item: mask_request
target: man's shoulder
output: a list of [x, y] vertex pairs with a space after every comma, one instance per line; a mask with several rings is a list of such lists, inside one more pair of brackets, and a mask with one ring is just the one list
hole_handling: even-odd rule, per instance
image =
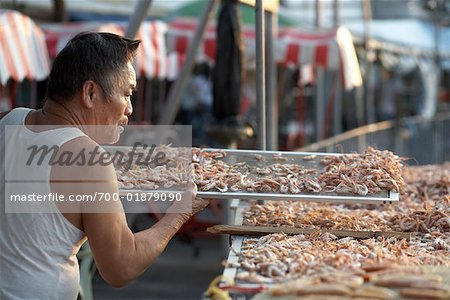
[[0, 120], [8, 114], [11, 110], [7, 111], [0, 112]]
[[87, 136], [81, 136], [66, 143], [59, 148], [58, 154], [55, 159], [58, 163], [53, 166], [55, 172], [57, 171], [69, 174], [77, 178], [92, 180], [93, 181], [115, 179], [115, 175], [114, 166], [110, 156], [104, 148]]

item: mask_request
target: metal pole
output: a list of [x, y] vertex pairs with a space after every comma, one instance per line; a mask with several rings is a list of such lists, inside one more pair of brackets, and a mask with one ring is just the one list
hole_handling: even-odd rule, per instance
[[321, 11], [322, 5], [321, 0], [316, 0], [315, 5], [315, 27], [319, 29], [321, 26], [321, 17], [322, 9]]
[[266, 93], [267, 109], [266, 113], [267, 123], [267, 150], [278, 150], [278, 120], [279, 114], [277, 96], [277, 72], [276, 63], [274, 57], [275, 53], [274, 42], [276, 39], [278, 29], [277, 26], [277, 13], [265, 12], [265, 18], [266, 42], [266, 51], [265, 56], [267, 61], [266, 84]]
[[126, 30], [125, 37], [130, 39], [134, 39], [138, 31], [141, 24], [147, 15], [148, 10], [152, 2], [152, 0], [141, 0], [136, 3], [134, 11], [130, 19]]
[[340, 23], [340, 15], [339, 4], [339, 0], [334, 0], [333, 5], [333, 15], [334, 27], [338, 27]]
[[375, 89], [375, 76], [376, 68], [373, 62], [373, 54], [369, 53], [366, 58], [366, 80], [365, 89], [366, 111], [367, 124], [376, 123], [375, 108], [375, 99], [374, 95]]
[[205, 5], [204, 9], [201, 15], [199, 23], [195, 33], [182, 69], [180, 74], [173, 87], [171, 87], [166, 104], [163, 109], [159, 118], [158, 124], [163, 124], [165, 125], [172, 124], [180, 107], [181, 101], [181, 95], [187, 85], [195, 60], [195, 56], [196, 56], [200, 45], [203, 40], [204, 33], [209, 20], [212, 17], [214, 9], [219, 1], [213, 0], [209, 0]]
[[371, 5], [370, 0], [364, 0], [364, 7], [365, 33], [364, 38], [366, 55], [365, 60], [366, 64], [366, 68], [364, 85], [364, 98], [366, 106], [366, 117], [367, 123], [371, 124], [375, 122], [375, 115], [374, 92], [373, 88], [375, 77], [374, 79], [373, 65], [372, 63], [373, 59], [373, 55], [370, 49], [370, 21], [372, 17]]
[[342, 133], [342, 83], [342, 79], [340, 70], [337, 70], [335, 76], [336, 76], [335, 80], [337, 81], [335, 95], [336, 95], [335, 100], [334, 112], [333, 123], [333, 129], [332, 131], [334, 135], [336, 135]]
[[[333, 129], [332, 131], [334, 135], [340, 134], [342, 131], [342, 83], [341, 72], [339, 69], [335, 74], [335, 80], [337, 81], [336, 85], [335, 96], [334, 108], [333, 125]], [[334, 28], [338, 28], [340, 24], [340, 17], [339, 0], [334, 0], [333, 4], [334, 18]]]
[[54, 21], [59, 22], [64, 22], [68, 21], [68, 16], [64, 0], [54, 0], [53, 2], [54, 8], [53, 6], [54, 17]]
[[[366, 91], [367, 84], [366, 86], [367, 73], [366, 71], [366, 75], [363, 79], [363, 84], [360, 86], [355, 88], [355, 101], [356, 119], [357, 127], [362, 126], [365, 122], [365, 116], [364, 118], [365, 113], [364, 104], [365, 98], [364, 94], [367, 90]], [[367, 12], [366, 7], [367, 5], [366, 0], [363, 0], [362, 5], [363, 12], [364, 16], [364, 49], [367, 54], [368, 48], [368, 31]], [[367, 66], [367, 60], [366, 62], [366, 68]]]
[[256, 80], [256, 90], [258, 113], [257, 118], [258, 128], [257, 135], [258, 145], [258, 149], [262, 150], [266, 150], [266, 114], [265, 91], [265, 55], [264, 24], [264, 10], [262, 0], [256, 0], [255, 7], [255, 20], [256, 42], [256, 71], [257, 75]]
[[[320, 141], [324, 135], [324, 122], [325, 116], [324, 118], [325, 110], [325, 69], [321, 66], [317, 66], [316, 94], [316, 108], [315, 112], [316, 126], [316, 141]], [[316, 16], [315, 23], [318, 30], [321, 26], [321, 0], [316, 0], [316, 12], [315, 10]]]
[[316, 141], [319, 141], [324, 138], [324, 131], [325, 109], [325, 101], [326, 97], [325, 88], [325, 70], [323, 66], [317, 66], [317, 71], [316, 94]]
[[435, 8], [433, 12], [433, 24], [435, 25], [434, 36], [434, 44], [435, 42], [434, 49], [435, 53], [434, 58], [434, 62], [437, 67], [439, 67], [440, 63], [440, 49], [441, 39], [440, 20], [441, 18], [439, 14], [439, 11], [444, 9], [442, 6], [445, 4], [441, 1], [437, 3], [438, 7]]

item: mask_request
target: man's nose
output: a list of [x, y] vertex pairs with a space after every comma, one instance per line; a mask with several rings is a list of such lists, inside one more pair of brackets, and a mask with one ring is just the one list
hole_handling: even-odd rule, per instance
[[129, 100], [126, 108], [125, 113], [126, 116], [130, 116], [132, 114], [133, 110], [133, 109], [132, 105], [131, 100]]

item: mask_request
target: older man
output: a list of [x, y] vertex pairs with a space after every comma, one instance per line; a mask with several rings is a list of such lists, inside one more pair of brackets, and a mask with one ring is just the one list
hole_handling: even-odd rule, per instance
[[[132, 112], [131, 95], [136, 86], [136, 78], [132, 63], [140, 41], [131, 40], [107, 33], [82, 33], [73, 38], [55, 59], [49, 78], [45, 104], [41, 110], [18, 108], [1, 115], [0, 127], [2, 142], [0, 157], [1, 162], [0, 221], [0, 299], [73, 299], [77, 297], [79, 274], [76, 255], [84, 241], [88, 239], [98, 269], [103, 278], [114, 287], [123, 286], [143, 273], [162, 252], [172, 237], [189, 218], [207, 205], [207, 200], [195, 199], [195, 185], [191, 186], [184, 196], [192, 200], [192, 212], [166, 214], [162, 219], [149, 229], [133, 234], [127, 224], [121, 201], [108, 203], [108, 213], [91, 211], [82, 203], [71, 204], [55, 202], [44, 205], [45, 210], [41, 212], [15, 213], [6, 212], [6, 195], [15, 189], [13, 184], [7, 186], [8, 179], [24, 179], [22, 192], [46, 195], [53, 192], [68, 196], [72, 194], [93, 194], [100, 189], [103, 193], [118, 194], [116, 173], [112, 164], [52, 164], [44, 158], [42, 163], [28, 165], [29, 149], [35, 145], [56, 145], [58, 150], [53, 159], [62, 159], [63, 153], [87, 153], [97, 151], [99, 143], [112, 143], [117, 141], [122, 130]], [[6, 125], [14, 125], [21, 130], [9, 131]], [[170, 209], [177, 213], [176, 203]]]

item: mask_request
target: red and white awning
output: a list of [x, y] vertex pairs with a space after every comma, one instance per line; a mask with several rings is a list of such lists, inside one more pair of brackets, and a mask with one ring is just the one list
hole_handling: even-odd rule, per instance
[[339, 51], [335, 36], [335, 32], [308, 33], [296, 31], [289, 29], [280, 32], [277, 41], [277, 54], [276, 61], [285, 65], [318, 65], [328, 69], [332, 69], [335, 70], [339, 68]]
[[[187, 52], [194, 35], [198, 22], [195, 20], [187, 18], [179, 18], [169, 23], [169, 26], [166, 37], [167, 41], [167, 47], [168, 53], [172, 54], [175, 53], [183, 57]], [[216, 27], [215, 23], [213, 23], [207, 27], [205, 32], [202, 46], [200, 48], [196, 58], [197, 62], [204, 61], [214, 61], [216, 54]], [[255, 36], [254, 29], [243, 25], [242, 32], [246, 50], [255, 48]]]
[[[361, 76], [357, 59], [351, 36], [346, 28], [342, 27], [340, 29], [324, 32], [302, 32], [297, 29], [291, 28], [280, 28], [275, 44], [275, 59], [277, 63], [287, 66], [304, 67], [308, 67], [321, 66], [327, 69], [334, 70], [343, 69], [345, 87], [348, 89], [361, 85]], [[180, 18], [170, 22], [167, 34], [167, 48], [169, 53], [170, 69], [168, 72], [170, 74], [169, 78], [175, 78], [181, 68], [181, 65], [177, 67], [176, 63], [182, 63], [192, 40], [196, 29], [197, 24], [197, 20]], [[216, 28], [215, 24], [211, 24], [206, 30], [203, 43], [196, 58], [197, 61], [214, 61], [216, 53]], [[254, 65], [255, 59], [255, 33], [253, 27], [243, 26], [242, 31], [245, 48], [247, 62], [247, 66]]]
[[[345, 87], [349, 89], [362, 84], [361, 76], [351, 36], [346, 28], [342, 27], [337, 30], [325, 32], [302, 32], [297, 29], [287, 28], [281, 28], [275, 43], [275, 58], [276, 62], [287, 66], [304, 67], [311, 69], [315, 66], [321, 66], [327, 69], [336, 70], [342, 69]], [[192, 19], [178, 18], [169, 24], [159, 21], [143, 22], [137, 36], [142, 42], [141, 49], [137, 56], [136, 65], [137, 74], [149, 78], [167, 78], [171, 81], [178, 76], [196, 29], [198, 22]], [[54, 57], [73, 35], [81, 31], [107, 31], [123, 35], [125, 24], [112, 23], [104, 24], [85, 22], [66, 25], [44, 25], [43, 28], [46, 35], [50, 56]], [[216, 54], [216, 25], [213, 23], [207, 27], [202, 44], [196, 58], [197, 62], [205, 61], [214, 62]], [[242, 31], [248, 67], [254, 65], [255, 59], [255, 33], [253, 27], [243, 26]]]
[[339, 27], [338, 29], [326, 32], [301, 32], [291, 29], [287, 29], [280, 31], [277, 41], [276, 51], [279, 56], [276, 58], [277, 62], [286, 65], [291, 65], [304, 67], [315, 66], [321, 66], [327, 69], [334, 70], [342, 69], [345, 89], [350, 89], [362, 85], [362, 80], [356, 53], [350, 32], [344, 27]]
[[167, 27], [166, 23], [160, 21], [142, 22], [136, 38], [141, 40], [141, 46], [136, 59], [136, 66], [137, 74], [143, 75], [147, 78], [154, 78], [163, 79], [167, 77], [168, 70], [167, 59], [167, 54], [165, 38]]
[[43, 80], [49, 75], [49, 59], [44, 35], [41, 29], [28, 17], [18, 12], [11, 10], [0, 10], [0, 84], [5, 85], [10, 78], [19, 82], [26, 78], [32, 80]]
[[[136, 38], [142, 41], [141, 45], [139, 49], [135, 63], [136, 72], [138, 76], [144, 76], [147, 78], [165, 78], [167, 75], [167, 63], [165, 37], [167, 26], [164, 22], [158, 21], [147, 22], [147, 21], [142, 23]], [[108, 32], [114, 33], [119, 35], [123, 35], [125, 31], [125, 24], [111, 23], [83, 22], [78, 23], [68, 23], [63, 25], [59, 24], [55, 25], [51, 24], [42, 25], [45, 34], [50, 57], [55, 57], [71, 38], [81, 31]]]

